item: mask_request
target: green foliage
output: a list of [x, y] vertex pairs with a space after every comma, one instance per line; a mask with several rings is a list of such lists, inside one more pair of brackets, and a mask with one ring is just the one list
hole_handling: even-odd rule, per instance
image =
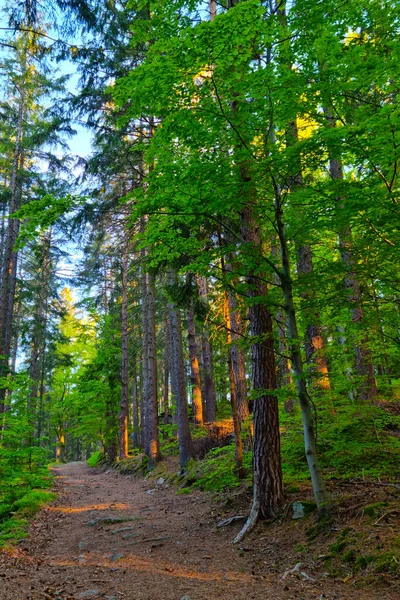
[[[316, 397], [318, 448], [322, 465], [327, 477], [334, 479], [361, 477], [374, 479], [385, 478], [396, 478], [398, 474], [398, 455], [400, 451], [400, 441], [397, 436], [389, 434], [392, 430], [396, 431], [399, 424], [399, 415], [392, 414], [383, 408], [349, 403], [347, 398], [336, 396], [332, 401], [332, 406], [327, 406], [325, 397]], [[293, 415], [281, 411], [283, 471], [286, 484], [292, 485], [309, 478], [304, 452], [300, 416], [296, 410]]]
[[[242, 484], [235, 471], [235, 446], [231, 444], [227, 446], [211, 449], [202, 461], [190, 461], [187, 472], [184, 478], [184, 487], [192, 486], [192, 487], [212, 492], [220, 492], [238, 487]], [[246, 481], [248, 485], [251, 480], [251, 452], [244, 452], [243, 462], [248, 474]]]
[[91, 467], [95, 467], [99, 465], [104, 457], [104, 454], [102, 450], [100, 450], [91, 454], [91, 455], [87, 461], [88, 466]]
[[34, 489], [30, 491], [18, 500], [14, 502], [12, 506], [13, 512], [15, 511], [23, 516], [28, 518], [33, 516], [37, 512], [45, 505], [56, 498], [56, 494], [47, 491]]

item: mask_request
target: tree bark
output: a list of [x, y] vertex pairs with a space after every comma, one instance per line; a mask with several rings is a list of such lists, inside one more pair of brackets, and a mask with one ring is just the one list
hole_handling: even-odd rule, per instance
[[119, 420], [119, 458], [122, 460], [128, 456], [128, 426], [129, 382], [129, 366], [128, 343], [128, 268], [129, 262], [128, 243], [125, 239], [122, 254], [121, 274], [122, 278], [121, 311], [121, 398]]
[[[171, 301], [168, 306], [169, 314], [171, 342], [171, 389], [176, 402], [180, 463], [181, 470], [185, 470], [190, 459], [194, 457], [194, 450], [190, 431], [188, 413], [185, 379], [185, 371], [183, 353], [181, 323], [181, 318], [179, 310]], [[172, 286], [176, 285], [177, 279], [175, 272], [171, 269], [169, 273], [169, 284]]]
[[[14, 248], [19, 232], [19, 220], [10, 218], [7, 225], [6, 241], [3, 256], [0, 298], [0, 377], [6, 377], [9, 372], [9, 359], [11, 344], [17, 270], [18, 252]], [[10, 185], [10, 192], [9, 215], [17, 211], [21, 203], [22, 193], [19, 175], [20, 171], [23, 167], [24, 157], [22, 145], [23, 137], [23, 128], [25, 108], [24, 93], [21, 89], [18, 105], [18, 111], [16, 127], [16, 138], [13, 156], [13, 161]], [[3, 425], [3, 416], [5, 409], [5, 400], [7, 392], [7, 387], [0, 387], [0, 430]]]
[[[205, 420], [208, 422], [214, 422], [216, 415], [216, 395], [213, 370], [212, 348], [210, 343], [208, 326], [204, 325], [203, 331], [201, 337], [202, 348], [204, 392], [205, 416]], [[199, 295], [207, 307], [208, 305], [208, 301], [207, 282], [205, 277], [199, 277], [198, 279]]]
[[[267, 287], [253, 270], [246, 276], [249, 289], [248, 295], [251, 301], [249, 311], [250, 332], [253, 338], [252, 351], [252, 366], [253, 390], [255, 395], [254, 408], [253, 475], [253, 503], [248, 520], [233, 542], [238, 543], [255, 525], [259, 518], [270, 518], [277, 514], [284, 499], [281, 460], [278, 403], [275, 391], [277, 387], [272, 318], [268, 309], [260, 299], [267, 297]], [[254, 200], [241, 211], [241, 234], [252, 255], [261, 256], [262, 250], [259, 226], [253, 214]], [[247, 169], [242, 165], [241, 174], [243, 182], [248, 184], [251, 180], [247, 173]]]
[[188, 328], [188, 343], [191, 374], [192, 405], [193, 413], [193, 421], [195, 425], [203, 425], [203, 410], [199, 362], [197, 352], [193, 300], [188, 310], [187, 320]]
[[146, 406], [145, 435], [147, 454], [149, 458], [149, 465], [152, 469], [161, 458], [158, 429], [158, 409], [157, 386], [157, 366], [156, 343], [155, 303], [155, 278], [153, 274], [148, 275], [147, 300], [147, 361], [148, 365], [147, 370], [147, 384], [145, 402]]
[[238, 476], [241, 479], [245, 477], [245, 471], [243, 467], [243, 447], [241, 431], [241, 426], [238, 409], [238, 402], [236, 382], [234, 373], [232, 357], [232, 343], [231, 324], [228, 295], [228, 292], [224, 292], [224, 318], [226, 327], [228, 348], [227, 356], [229, 380], [230, 384], [230, 397], [235, 438], [235, 450], [236, 468]]

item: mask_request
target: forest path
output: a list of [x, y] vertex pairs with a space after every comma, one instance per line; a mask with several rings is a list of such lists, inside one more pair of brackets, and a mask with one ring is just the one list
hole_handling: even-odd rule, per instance
[[7, 572], [0, 572], [0, 600], [101, 600], [182, 600], [245, 600], [333, 599], [362, 598], [366, 600], [392, 598], [381, 591], [353, 590], [342, 583], [325, 579], [315, 583], [289, 578], [284, 581], [276, 572], [268, 573], [264, 555], [252, 550], [250, 542], [244, 545], [247, 551], [232, 546], [232, 538], [240, 526], [216, 529], [218, 509], [205, 494], [196, 491], [190, 495], [177, 495], [176, 490], [161, 484], [154, 487], [156, 481], [122, 476], [113, 472], [94, 470], [79, 462], [56, 467], [58, 500], [42, 511], [31, 527], [29, 537], [8, 560]]

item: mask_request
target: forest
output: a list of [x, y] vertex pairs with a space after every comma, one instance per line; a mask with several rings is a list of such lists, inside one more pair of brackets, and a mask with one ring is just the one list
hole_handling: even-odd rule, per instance
[[[400, 162], [400, 6], [391, 0], [54, 0], [21, 0], [1, 3], [0, 48], [0, 546], [23, 537], [29, 515], [53, 498], [48, 464], [86, 461], [142, 476], [151, 472], [168, 477], [181, 494], [201, 489], [221, 496], [245, 489], [246, 519], [232, 538], [238, 544], [261, 522], [273, 522], [289, 511], [291, 499], [304, 498], [321, 526], [331, 522], [343, 502], [343, 486], [349, 493], [357, 483], [377, 492], [369, 514], [386, 522], [392, 537], [383, 557], [375, 557], [381, 572], [398, 572], [400, 544], [391, 520], [400, 515], [400, 275], [398, 267], [400, 237], [399, 176]], [[86, 147], [91, 142], [88, 154], [71, 151], [70, 145]]]

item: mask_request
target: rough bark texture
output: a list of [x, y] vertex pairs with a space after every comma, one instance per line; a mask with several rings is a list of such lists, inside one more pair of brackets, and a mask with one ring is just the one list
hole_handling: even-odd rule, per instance
[[244, 478], [245, 474], [245, 471], [243, 467], [243, 448], [241, 431], [241, 427], [238, 410], [237, 394], [237, 390], [232, 361], [232, 344], [231, 323], [229, 307], [228, 294], [229, 293], [225, 292], [224, 299], [224, 317], [226, 326], [227, 334], [228, 352], [227, 356], [230, 387], [230, 397], [235, 437], [235, 451], [236, 467], [239, 478]]
[[156, 344], [155, 304], [155, 278], [150, 274], [147, 289], [147, 355], [148, 366], [147, 371], [147, 383], [145, 400], [146, 406], [145, 434], [147, 453], [149, 457], [149, 463], [152, 468], [161, 457], [159, 444], [158, 425], [158, 410], [157, 387], [157, 367]]
[[163, 421], [165, 425], [169, 423], [169, 384], [171, 363], [170, 354], [171, 341], [170, 340], [170, 331], [169, 320], [166, 316], [165, 323], [165, 341], [163, 361], [163, 372], [162, 395], [162, 408], [164, 415]]
[[[214, 381], [213, 366], [212, 349], [210, 341], [208, 327], [205, 325], [201, 336], [202, 348], [204, 392], [205, 414], [205, 419], [207, 422], [211, 422], [215, 421], [216, 411], [216, 394]], [[205, 304], [208, 305], [207, 284], [206, 277], [199, 277], [198, 280], [199, 294]]]
[[[249, 312], [250, 332], [254, 340], [252, 346], [252, 368], [253, 388], [255, 396], [254, 407], [253, 477], [253, 503], [249, 517], [244, 527], [235, 539], [235, 543], [239, 542], [247, 532], [251, 530], [260, 517], [268, 518], [276, 515], [284, 499], [281, 462], [278, 402], [274, 392], [276, 388], [276, 370], [273, 337], [272, 317], [267, 307], [259, 300], [267, 296], [267, 287], [253, 271], [247, 277], [250, 299], [259, 299], [251, 302]], [[248, 252], [256, 257], [261, 255], [262, 249], [258, 223], [254, 217], [251, 205], [241, 211], [241, 231], [243, 240], [248, 246]], [[245, 182], [249, 181], [246, 171], [242, 168], [242, 177]]]
[[129, 375], [128, 371], [129, 367], [128, 346], [128, 243], [124, 244], [122, 259], [122, 287], [121, 310], [121, 353], [122, 357], [121, 368], [121, 399], [119, 421], [119, 456], [121, 460], [128, 456], [128, 409], [129, 387]]
[[188, 341], [189, 355], [191, 374], [192, 403], [193, 417], [193, 421], [195, 425], [203, 425], [203, 409], [201, 389], [200, 370], [197, 349], [193, 302], [192, 302], [188, 312], [187, 320], [188, 328]]
[[236, 296], [233, 291], [228, 291], [228, 307], [229, 319], [227, 326], [229, 330], [231, 341], [231, 352], [230, 350], [232, 369], [235, 386], [239, 422], [243, 423], [248, 419], [250, 414], [247, 393], [246, 367], [246, 363], [244, 351], [240, 344], [242, 340], [244, 331], [243, 326], [242, 319]]
[[[181, 319], [179, 310], [173, 303], [169, 303], [169, 313], [171, 340], [171, 383], [172, 393], [175, 398], [177, 410], [177, 419], [179, 444], [180, 466], [183, 471], [185, 469], [189, 460], [194, 457], [194, 452], [189, 424], [185, 378], [185, 373], [182, 342]], [[171, 286], [176, 285], [176, 274], [171, 270], [169, 274], [169, 283]]]
[[[19, 231], [19, 219], [8, 219], [1, 270], [0, 309], [0, 377], [6, 376], [9, 371], [9, 358], [11, 346], [17, 268], [18, 252], [13, 250]], [[19, 101], [16, 134], [10, 185], [9, 215], [13, 213], [20, 207], [22, 192], [19, 177], [20, 171], [23, 167], [24, 158], [22, 145], [24, 114], [24, 95], [22, 90]], [[7, 389], [3, 386], [0, 390], [0, 430], [2, 427]]]

